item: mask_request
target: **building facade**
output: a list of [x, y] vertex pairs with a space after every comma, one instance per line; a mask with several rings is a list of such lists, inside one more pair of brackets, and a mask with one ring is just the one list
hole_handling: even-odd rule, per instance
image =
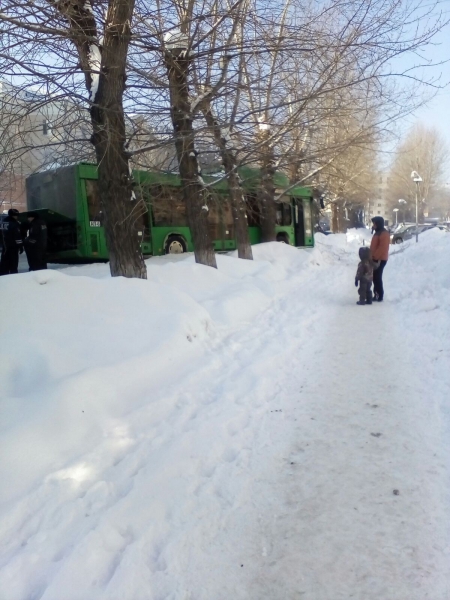
[[395, 215], [390, 207], [389, 198], [390, 178], [388, 173], [380, 171], [377, 173], [373, 197], [368, 200], [367, 207], [368, 225], [374, 216], [380, 216], [384, 218], [386, 225], [391, 225], [395, 220]]

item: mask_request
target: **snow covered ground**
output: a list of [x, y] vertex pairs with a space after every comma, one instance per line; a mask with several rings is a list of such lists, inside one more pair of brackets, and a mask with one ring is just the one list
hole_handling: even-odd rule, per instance
[[278, 243], [254, 247], [254, 263], [218, 255], [218, 272], [195, 264], [191, 256], [148, 260], [149, 282], [111, 279], [104, 264], [0, 278], [0, 294], [9, 318], [2, 322], [0, 424], [0, 600], [369, 600], [450, 600], [450, 366], [450, 235], [439, 230], [422, 233], [419, 243], [395, 247], [385, 272], [385, 303], [356, 307], [355, 275], [360, 231], [344, 236], [317, 236], [315, 250], [297, 250]]

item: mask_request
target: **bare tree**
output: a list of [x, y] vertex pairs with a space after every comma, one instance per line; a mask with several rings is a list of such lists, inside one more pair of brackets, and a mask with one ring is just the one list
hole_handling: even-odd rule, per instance
[[46, 85], [49, 94], [70, 95], [73, 101], [88, 109], [105, 210], [107, 234], [114, 274], [145, 276], [133, 222], [144, 208], [134, 197], [129, 163], [151, 165], [150, 156], [157, 156], [162, 169], [168, 162], [174, 147], [198, 263], [216, 266], [208, 220], [210, 190], [202, 178], [201, 164], [220, 161], [228, 178], [240, 256], [250, 258], [244, 194], [237, 170], [244, 165], [259, 166], [263, 241], [275, 239], [276, 170], [289, 173], [291, 185], [325, 183], [336, 207], [365, 187], [367, 175], [352, 157], [371, 156], [380, 132], [414, 105], [410, 88], [396, 89], [387, 82], [394, 73], [389, 67], [397, 56], [424, 48], [442, 24], [433, 3], [422, 7], [421, 0], [329, 0], [325, 2], [233, 0], [158, 0], [153, 5], [144, 0], [88, 0], [87, 4], [72, 0], [3, 0], [0, 21], [4, 34], [14, 25], [16, 33], [0, 36], [0, 65], [4, 73], [20, 78], [20, 84]]
[[[449, 147], [440, 132], [435, 128], [417, 124], [412, 128], [398, 147], [389, 175], [389, 197], [391, 208], [398, 207], [398, 199], [405, 199], [411, 208], [415, 205], [415, 198], [417, 191], [419, 195], [419, 220], [423, 223], [424, 213], [428, 211], [430, 203], [436, 204], [436, 196], [439, 192], [445, 167], [447, 166], [450, 155]], [[419, 191], [411, 176], [412, 171], [417, 171], [423, 180], [419, 185]]]
[[[126, 137], [123, 102], [126, 76], [126, 61], [131, 34], [134, 0], [109, 0], [105, 3], [73, 0], [62, 2], [52, 0], [26, 1], [6, 0], [0, 22], [16, 25], [15, 38], [8, 37], [5, 61], [14, 75], [33, 80], [45, 84], [53, 93], [58, 92], [86, 102], [81, 93], [79, 74], [83, 75], [85, 88], [89, 94], [88, 103], [92, 131], [91, 140], [94, 147], [98, 166], [99, 190], [105, 218], [105, 231], [110, 257], [111, 275], [146, 278], [146, 270], [141, 251], [135, 222], [146, 207], [137, 200], [133, 191], [129, 159], [126, 149]], [[18, 49], [17, 40], [22, 37], [23, 49]]]

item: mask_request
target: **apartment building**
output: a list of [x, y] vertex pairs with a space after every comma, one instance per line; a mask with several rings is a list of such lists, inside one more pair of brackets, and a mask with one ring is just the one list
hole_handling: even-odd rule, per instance
[[387, 225], [392, 224], [393, 214], [390, 208], [388, 200], [388, 195], [390, 183], [390, 178], [388, 173], [379, 171], [376, 177], [376, 181], [374, 189], [373, 197], [368, 200], [367, 207], [368, 222], [375, 216], [381, 216], [384, 218]]
[[[94, 150], [90, 141], [91, 127], [88, 111], [72, 100], [65, 97], [50, 96], [14, 86], [0, 79], [0, 213], [13, 207], [21, 211], [26, 210], [26, 200], [25, 181], [30, 174], [43, 170], [61, 167], [82, 161], [95, 162]], [[136, 156], [135, 167], [162, 170], [176, 169], [175, 148], [171, 138], [157, 139], [147, 120], [139, 115], [128, 114], [126, 120], [131, 140], [130, 150], [150, 147], [151, 149]]]
[[73, 102], [64, 98], [52, 97], [12, 85], [0, 79], [0, 209], [3, 212], [13, 207], [20, 211], [26, 209], [25, 180], [28, 175], [37, 171], [70, 163], [85, 155], [90, 156], [92, 152], [89, 142], [89, 124], [86, 120], [86, 114]]

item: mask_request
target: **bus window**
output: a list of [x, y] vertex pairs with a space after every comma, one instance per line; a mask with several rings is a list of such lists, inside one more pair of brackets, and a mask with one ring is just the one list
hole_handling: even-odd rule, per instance
[[98, 227], [102, 226], [103, 222], [103, 213], [101, 207], [97, 180], [86, 179], [85, 183], [87, 202], [89, 222], [91, 226]]
[[221, 231], [221, 225], [220, 210], [218, 202], [210, 198], [208, 202], [208, 228], [210, 236], [212, 240], [219, 240], [222, 238]]
[[283, 224], [283, 220], [282, 203], [277, 203], [276, 208], [276, 225], [280, 226], [281, 225]]
[[288, 226], [292, 225], [292, 208], [290, 203], [284, 202], [283, 203], [283, 225]]
[[154, 226], [186, 226], [187, 224], [185, 205], [181, 189], [155, 185], [149, 189], [151, 197], [152, 210], [153, 214]]
[[255, 193], [246, 194], [247, 214], [248, 227], [259, 227], [261, 224], [261, 212], [257, 194]]
[[277, 203], [276, 220], [276, 225], [281, 226], [290, 226], [292, 223], [292, 216], [291, 205], [287, 202]]

